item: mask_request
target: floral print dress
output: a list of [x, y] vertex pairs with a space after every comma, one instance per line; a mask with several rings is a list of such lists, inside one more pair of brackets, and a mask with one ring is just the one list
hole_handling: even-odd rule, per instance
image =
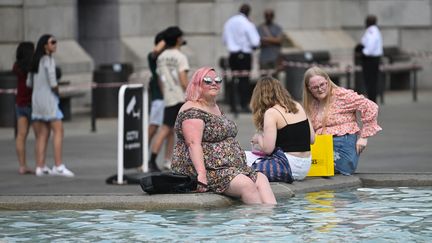
[[185, 142], [182, 129], [182, 122], [188, 119], [200, 119], [204, 121], [204, 127], [202, 141], [202, 145], [204, 162], [207, 173], [208, 189], [218, 193], [222, 193], [228, 188], [231, 181], [239, 174], [243, 174], [249, 177], [255, 182], [257, 175], [255, 171], [247, 166], [245, 153], [238, 142], [235, 138], [237, 134], [237, 127], [235, 123], [227, 118], [224, 114], [220, 116], [195, 108], [191, 108], [179, 113], [174, 127], [178, 139], [175, 145], [172, 163], [172, 170], [177, 173], [187, 175], [198, 175], [190, 158], [188, 147]]

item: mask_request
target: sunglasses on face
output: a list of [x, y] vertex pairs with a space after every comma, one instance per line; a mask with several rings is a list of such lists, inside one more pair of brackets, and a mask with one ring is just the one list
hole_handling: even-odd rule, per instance
[[54, 45], [58, 42], [55, 40], [51, 40], [50, 43], [52, 45]]
[[222, 78], [218, 76], [213, 79], [210, 77], [207, 76], [203, 78], [203, 82], [207, 85], [211, 85], [213, 82], [213, 81], [217, 84], [221, 84], [223, 80], [222, 79]]

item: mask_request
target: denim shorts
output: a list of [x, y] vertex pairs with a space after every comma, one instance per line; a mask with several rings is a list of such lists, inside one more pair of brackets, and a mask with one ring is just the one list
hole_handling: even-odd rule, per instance
[[36, 116], [32, 116], [32, 120], [34, 121], [38, 121], [49, 122], [56, 120], [61, 120], [65, 117], [64, 116], [61, 110], [59, 109], [61, 108], [57, 108], [56, 112], [55, 117], [44, 117]]
[[354, 173], [356, 169], [358, 164], [359, 156], [357, 153], [356, 149], [357, 135], [353, 134], [348, 134], [341, 136], [334, 136], [333, 138], [334, 152], [335, 170], [340, 173], [344, 175], [350, 175]]
[[21, 117], [25, 117], [29, 120], [27, 121], [31, 121], [31, 115], [32, 111], [31, 106], [17, 106], [17, 105], [15, 106], [16, 114], [17, 119]]
[[63, 113], [60, 108], [59, 105], [59, 99], [56, 95], [55, 100], [56, 104], [57, 104], [55, 109], [55, 116], [44, 116], [38, 115], [38, 116], [33, 114], [32, 116], [32, 120], [37, 121], [50, 122], [56, 120], [62, 120], [64, 117]]
[[151, 102], [151, 106], [149, 120], [149, 124], [154, 125], [160, 126], [162, 124], [164, 115], [164, 111], [165, 107], [163, 99], [156, 99]]

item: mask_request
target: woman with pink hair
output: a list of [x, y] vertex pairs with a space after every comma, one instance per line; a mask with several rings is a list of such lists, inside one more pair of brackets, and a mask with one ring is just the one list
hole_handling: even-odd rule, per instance
[[276, 200], [266, 176], [247, 167], [245, 153], [236, 139], [237, 131], [236, 124], [227, 118], [216, 103], [216, 97], [220, 92], [222, 79], [213, 68], [204, 67], [197, 70], [194, 74], [186, 89], [186, 102], [180, 109], [174, 128], [178, 139], [175, 145], [172, 164], [173, 171], [180, 174], [192, 176], [196, 176], [198, 180], [198, 192], [211, 191], [240, 199], [247, 204], [276, 204]]

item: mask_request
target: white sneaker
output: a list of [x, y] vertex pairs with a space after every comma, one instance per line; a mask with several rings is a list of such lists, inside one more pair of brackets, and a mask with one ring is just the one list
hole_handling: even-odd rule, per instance
[[164, 162], [163, 168], [166, 170], [171, 170], [171, 161], [167, 160]]
[[47, 176], [52, 175], [52, 172], [50, 168], [46, 166], [42, 167], [36, 167], [36, 173], [35, 171], [36, 176]]
[[73, 172], [66, 168], [64, 164], [59, 165], [61, 166], [53, 166], [52, 171], [52, 175], [62, 176], [69, 177], [74, 177], [74, 173]]

